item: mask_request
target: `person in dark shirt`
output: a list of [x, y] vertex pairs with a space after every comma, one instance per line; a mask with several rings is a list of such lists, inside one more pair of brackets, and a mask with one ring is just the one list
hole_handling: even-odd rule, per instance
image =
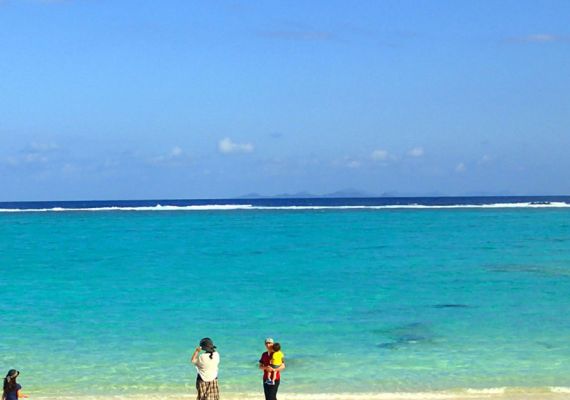
[[[266, 400], [277, 400], [277, 393], [280, 383], [280, 375], [281, 371], [285, 369], [285, 363], [284, 358], [281, 365], [277, 368], [271, 368], [271, 356], [273, 352], [274, 339], [270, 338], [265, 339], [265, 344], [267, 351], [262, 354], [259, 363], [259, 369], [263, 371], [263, 385], [265, 397]], [[275, 379], [271, 385], [267, 383], [269, 376], [271, 372], [275, 372]]]
[[27, 398], [28, 396], [20, 392], [22, 386], [16, 382], [16, 378], [21, 374], [16, 369], [10, 369], [4, 379], [3, 388], [2, 400], [18, 400], [18, 398]]

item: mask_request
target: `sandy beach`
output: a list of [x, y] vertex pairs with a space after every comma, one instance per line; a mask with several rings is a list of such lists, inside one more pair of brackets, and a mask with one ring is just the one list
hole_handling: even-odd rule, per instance
[[[543, 390], [498, 388], [483, 390], [470, 390], [462, 392], [443, 391], [439, 392], [381, 393], [310, 393], [279, 393], [279, 400], [565, 400], [570, 399], [570, 391], [566, 388], [554, 388]], [[95, 396], [32, 396], [36, 400], [100, 400], [104, 399], [125, 400], [192, 400], [196, 398], [195, 392], [185, 394], [155, 395]], [[229, 400], [263, 400], [263, 393], [221, 393], [221, 398]]]

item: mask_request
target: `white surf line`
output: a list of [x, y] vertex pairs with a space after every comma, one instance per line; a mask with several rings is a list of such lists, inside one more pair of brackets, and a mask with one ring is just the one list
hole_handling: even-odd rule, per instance
[[549, 203], [509, 203], [475, 204], [437, 205], [407, 204], [396, 205], [350, 205], [328, 206], [311, 205], [305, 206], [256, 206], [249, 204], [192, 205], [184, 206], [162, 205], [158, 204], [155, 206], [121, 206], [99, 207], [73, 208], [56, 207], [52, 208], [26, 209], [18, 209], [0, 208], [0, 213], [29, 213], [52, 212], [101, 212], [124, 211], [221, 211], [244, 210], [358, 210], [383, 210], [406, 209], [422, 210], [439, 209], [499, 209], [522, 208], [570, 208], [570, 204], [563, 202], [553, 202]]

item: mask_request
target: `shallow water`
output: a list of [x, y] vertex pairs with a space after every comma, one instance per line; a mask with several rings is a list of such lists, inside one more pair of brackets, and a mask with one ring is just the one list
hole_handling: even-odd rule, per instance
[[266, 335], [281, 342], [288, 361], [283, 380], [284, 393], [384, 393], [512, 387], [527, 388], [570, 387], [569, 345], [570, 329], [570, 209], [514, 209], [250, 210], [179, 212], [120, 212], [8, 213], [0, 215], [0, 333], [0, 368], [22, 370], [21, 383], [35, 395], [74, 395], [191, 393], [195, 374], [187, 359], [200, 338], [208, 335], [216, 341], [222, 358], [220, 377], [223, 392], [256, 392], [261, 381], [256, 365]]

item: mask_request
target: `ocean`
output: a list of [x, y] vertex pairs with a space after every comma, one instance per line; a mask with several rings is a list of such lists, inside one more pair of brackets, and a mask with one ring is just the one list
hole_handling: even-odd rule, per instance
[[261, 396], [261, 377], [257, 365], [267, 335], [280, 342], [287, 361], [279, 394], [287, 398], [329, 398], [341, 394], [386, 398], [442, 396], [501, 396], [507, 393], [547, 393], [570, 397], [570, 197], [444, 198], [170, 200], [0, 203], [0, 374], [13, 367], [21, 371], [20, 382], [32, 397], [123, 396], [193, 396], [196, 374], [188, 359], [202, 337], [212, 337], [221, 355], [220, 383], [222, 395]]

